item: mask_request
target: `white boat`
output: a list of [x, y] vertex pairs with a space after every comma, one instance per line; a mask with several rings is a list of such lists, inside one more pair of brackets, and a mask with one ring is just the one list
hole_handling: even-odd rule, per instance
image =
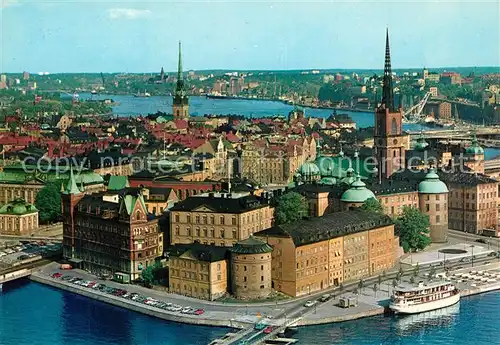
[[410, 314], [425, 312], [450, 306], [456, 304], [460, 299], [460, 293], [456, 286], [453, 283], [446, 281], [445, 281], [427, 283], [419, 282], [418, 285], [410, 284], [403, 284], [398, 286], [394, 289], [389, 308], [397, 313]]

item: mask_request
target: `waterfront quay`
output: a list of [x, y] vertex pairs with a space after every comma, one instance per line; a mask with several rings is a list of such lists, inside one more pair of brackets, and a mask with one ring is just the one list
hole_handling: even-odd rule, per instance
[[[290, 300], [267, 303], [229, 303], [211, 302], [133, 285], [126, 285], [107, 280], [103, 281], [81, 270], [61, 271], [56, 263], [51, 263], [32, 273], [31, 280], [131, 310], [166, 320], [197, 325], [223, 326], [241, 329], [237, 332], [218, 344], [236, 344], [245, 338], [246, 344], [261, 343], [276, 336], [278, 332], [288, 326], [306, 326], [347, 321], [386, 313], [394, 280], [398, 273], [397, 266], [386, 275], [379, 287], [374, 291], [373, 285], [378, 283], [378, 277], [371, 277], [363, 280], [364, 286], [360, 289], [357, 282], [346, 284], [343, 290], [333, 289]], [[500, 275], [500, 264], [487, 255], [492, 251], [479, 252], [474, 266], [457, 261], [448, 264], [448, 279], [456, 283], [464, 296], [500, 289], [500, 278], [495, 282], [485, 280], [486, 275]], [[170, 312], [121, 297], [107, 294], [51, 277], [55, 272], [97, 282], [107, 286], [127, 290], [162, 301], [177, 304], [183, 307], [203, 308], [205, 312], [201, 315], [194, 315]], [[416, 277], [409, 265], [403, 264], [404, 274], [400, 281], [411, 281], [413, 276], [415, 281], [428, 281], [429, 271], [435, 266], [437, 279], [444, 274], [444, 267], [431, 263], [421, 262], [419, 272]], [[342, 308], [338, 305], [340, 297], [356, 296], [357, 306], [349, 308]], [[253, 327], [258, 321], [274, 327], [273, 333], [267, 335]], [[306, 300], [316, 301], [323, 293], [330, 293], [333, 297], [325, 302], [317, 302], [311, 307], [304, 307]], [[468, 273], [470, 278], [461, 276]]]

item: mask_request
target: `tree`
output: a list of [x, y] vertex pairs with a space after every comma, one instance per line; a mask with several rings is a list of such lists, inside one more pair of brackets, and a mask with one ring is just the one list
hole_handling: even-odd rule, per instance
[[417, 208], [404, 206], [402, 213], [395, 221], [396, 229], [400, 236], [400, 242], [405, 252], [413, 250], [421, 250], [428, 246], [431, 242], [429, 234], [429, 216], [424, 214]]
[[302, 219], [308, 212], [308, 205], [306, 199], [301, 195], [295, 192], [291, 192], [281, 196], [278, 200], [276, 210], [276, 215], [275, 219], [277, 224], [285, 224], [294, 222]]
[[47, 223], [58, 221], [62, 214], [61, 205], [60, 184], [54, 182], [52, 183], [47, 183], [40, 191], [36, 196], [35, 205], [39, 212], [39, 218], [42, 223]]
[[158, 283], [157, 274], [157, 272], [161, 269], [161, 265], [160, 264], [155, 262], [154, 264], [148, 266], [144, 269], [143, 269], [141, 273], [141, 277], [146, 287], [151, 287], [153, 284]]
[[383, 207], [379, 201], [376, 198], [372, 197], [371, 197], [364, 202], [360, 208], [364, 210], [380, 214], [383, 214]]

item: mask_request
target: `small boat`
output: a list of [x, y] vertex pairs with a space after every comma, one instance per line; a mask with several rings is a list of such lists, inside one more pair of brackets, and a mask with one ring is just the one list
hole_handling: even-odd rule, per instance
[[394, 290], [389, 307], [391, 310], [397, 313], [408, 314], [413, 314], [425, 312], [450, 306], [459, 302], [460, 298], [460, 291], [453, 283], [446, 281], [441, 281], [439, 282], [432, 282], [428, 283], [420, 282], [416, 285], [412, 284], [405, 284], [397, 286]]

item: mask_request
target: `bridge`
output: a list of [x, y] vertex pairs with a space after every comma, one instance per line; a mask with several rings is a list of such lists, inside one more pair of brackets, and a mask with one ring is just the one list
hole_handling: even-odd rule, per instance
[[0, 277], [0, 291], [2, 288], [4, 283], [22, 278], [30, 276], [32, 272], [32, 269], [22, 268], [24, 269], [18, 269], [18, 270], [7, 273], [1, 274]]
[[430, 101], [434, 101], [447, 102], [453, 104], [458, 104], [468, 106], [475, 107], [479, 108], [479, 104], [478, 104], [474, 102], [466, 102], [457, 100], [453, 100], [445, 98], [436, 97], [432, 97], [431, 96]]

